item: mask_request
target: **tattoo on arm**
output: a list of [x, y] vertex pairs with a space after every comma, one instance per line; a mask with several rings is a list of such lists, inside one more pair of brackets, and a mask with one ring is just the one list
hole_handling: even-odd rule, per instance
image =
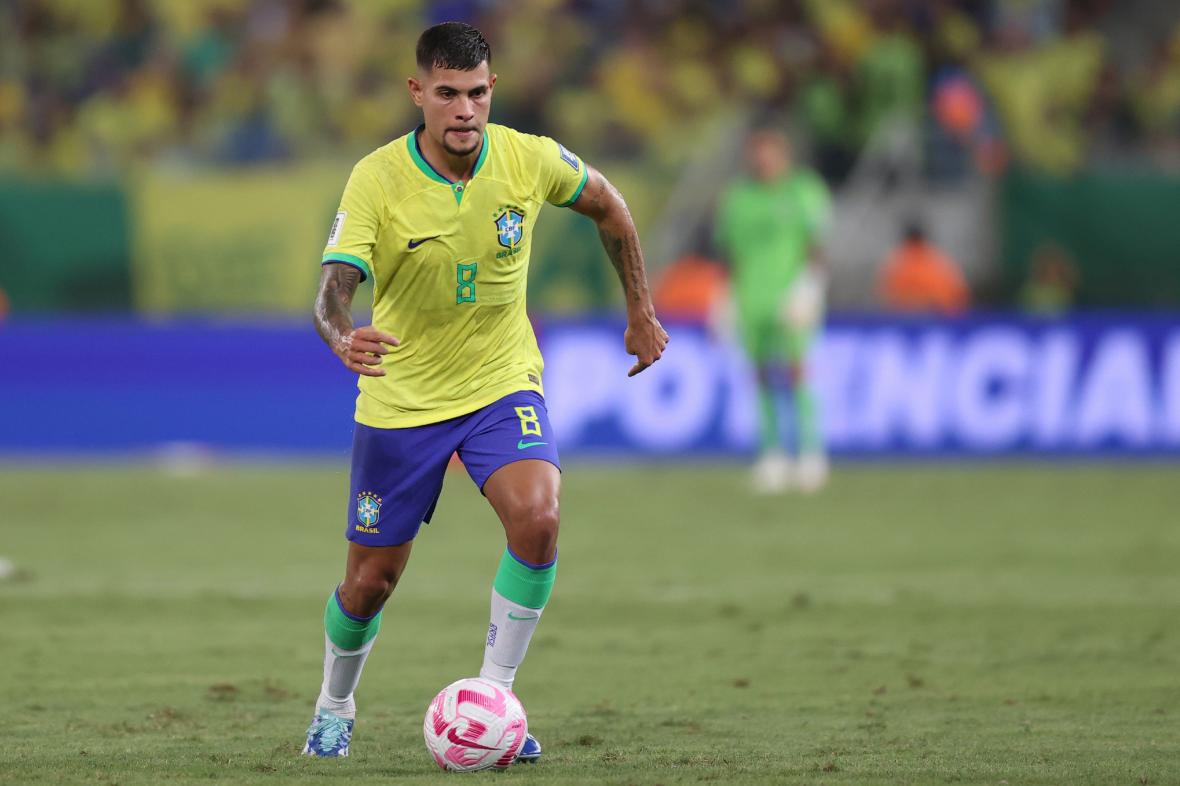
[[639, 247], [637, 234], [632, 226], [630, 232], [617, 233], [614, 229], [601, 224], [598, 229], [600, 239], [623, 287], [627, 305], [642, 303], [647, 288], [643, 265], [642, 254]]
[[346, 353], [351, 340], [353, 325], [351, 313], [351, 303], [361, 279], [361, 272], [351, 265], [331, 263], [323, 266], [319, 288], [314, 306], [314, 321], [318, 333], [331, 349], [338, 354]]
[[580, 200], [575, 209], [595, 220], [601, 242], [617, 274], [624, 291], [627, 306], [641, 306], [650, 299], [638, 233], [626, 203], [616, 188], [599, 173], [595, 172], [594, 181], [584, 203]]

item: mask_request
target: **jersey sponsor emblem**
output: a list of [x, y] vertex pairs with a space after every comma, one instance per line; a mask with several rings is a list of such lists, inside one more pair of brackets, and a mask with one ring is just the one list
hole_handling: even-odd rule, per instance
[[507, 615], [510, 620], [521, 621], [527, 621], [539, 619], [539, 615], [523, 615], [519, 616], [515, 615], [512, 611], [509, 611]]
[[337, 212], [330, 231], [327, 243], [328, 246], [334, 246], [338, 243], [347, 215], [347, 210]]
[[523, 237], [523, 223], [524, 217], [522, 213], [508, 208], [495, 218], [499, 244], [506, 248], [513, 249], [520, 243]]
[[526, 449], [532, 447], [545, 445], [549, 444], [547, 442], [537, 441], [527, 442], [522, 439], [518, 441], [517, 449], [520, 450]]
[[561, 159], [571, 166], [576, 173], [580, 168], [580, 163], [574, 154], [558, 142], [559, 151]]
[[380, 530], [377, 525], [379, 520], [382, 499], [374, 493], [369, 491], [364, 491], [358, 494], [357, 515], [358, 522], [356, 530], [367, 533], [376, 533]]

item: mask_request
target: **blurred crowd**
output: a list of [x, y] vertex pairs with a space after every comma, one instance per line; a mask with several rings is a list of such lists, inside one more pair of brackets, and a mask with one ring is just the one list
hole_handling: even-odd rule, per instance
[[425, 25], [452, 18], [468, 19], [482, 28], [493, 45], [493, 69], [501, 73], [493, 119], [556, 136], [588, 157], [643, 157], [672, 165], [691, 154], [694, 142], [734, 109], [753, 106], [792, 112], [823, 174], [838, 182], [864, 146], [888, 123], [908, 123], [922, 129], [929, 166], [935, 175], [996, 171], [1013, 160], [1057, 173], [1071, 172], [1097, 157], [1134, 155], [1168, 163], [1177, 157], [1180, 126], [1180, 27], [1175, 26], [1175, 3], [1161, 2], [1136, 45], [1120, 47], [1109, 31], [1122, 4], [1106, 0], [476, 0], [431, 3], [405, 0], [0, 0], [0, 169], [77, 174], [116, 173], [139, 161], [255, 163], [333, 152], [357, 154], [401, 134], [416, 122], [404, 89], [416, 37]]

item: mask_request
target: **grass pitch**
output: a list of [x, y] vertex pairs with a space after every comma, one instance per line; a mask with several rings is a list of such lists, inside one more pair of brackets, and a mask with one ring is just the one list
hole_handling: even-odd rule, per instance
[[479, 670], [489, 590], [503, 540], [490, 510], [463, 474], [451, 475], [434, 523], [422, 534], [362, 680], [352, 758], [338, 762], [297, 756], [321, 676], [323, 603], [343, 567], [346, 463], [330, 466], [218, 467], [189, 478], [147, 468], [0, 468], [0, 551], [19, 571], [0, 583], [0, 783], [417, 783], [467, 780], [532, 783], [819, 783], [1180, 784], [1180, 473], [1169, 467], [840, 468], [829, 492], [814, 498], [753, 498], [739, 468], [567, 468], [558, 584], [517, 686], [546, 754], [540, 765], [469, 776], [440, 774], [424, 750], [420, 722], [430, 697], [444, 684]]

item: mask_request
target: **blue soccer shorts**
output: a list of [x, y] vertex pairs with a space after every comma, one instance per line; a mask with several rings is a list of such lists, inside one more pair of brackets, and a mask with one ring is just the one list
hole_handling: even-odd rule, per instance
[[511, 394], [470, 414], [418, 427], [383, 429], [356, 424], [352, 457], [347, 539], [365, 546], [391, 546], [413, 541], [421, 525], [430, 521], [441, 492], [445, 473], [451, 457], [456, 451], [479, 490], [498, 468], [520, 460], [541, 459], [561, 468], [543, 397], [532, 390]]

